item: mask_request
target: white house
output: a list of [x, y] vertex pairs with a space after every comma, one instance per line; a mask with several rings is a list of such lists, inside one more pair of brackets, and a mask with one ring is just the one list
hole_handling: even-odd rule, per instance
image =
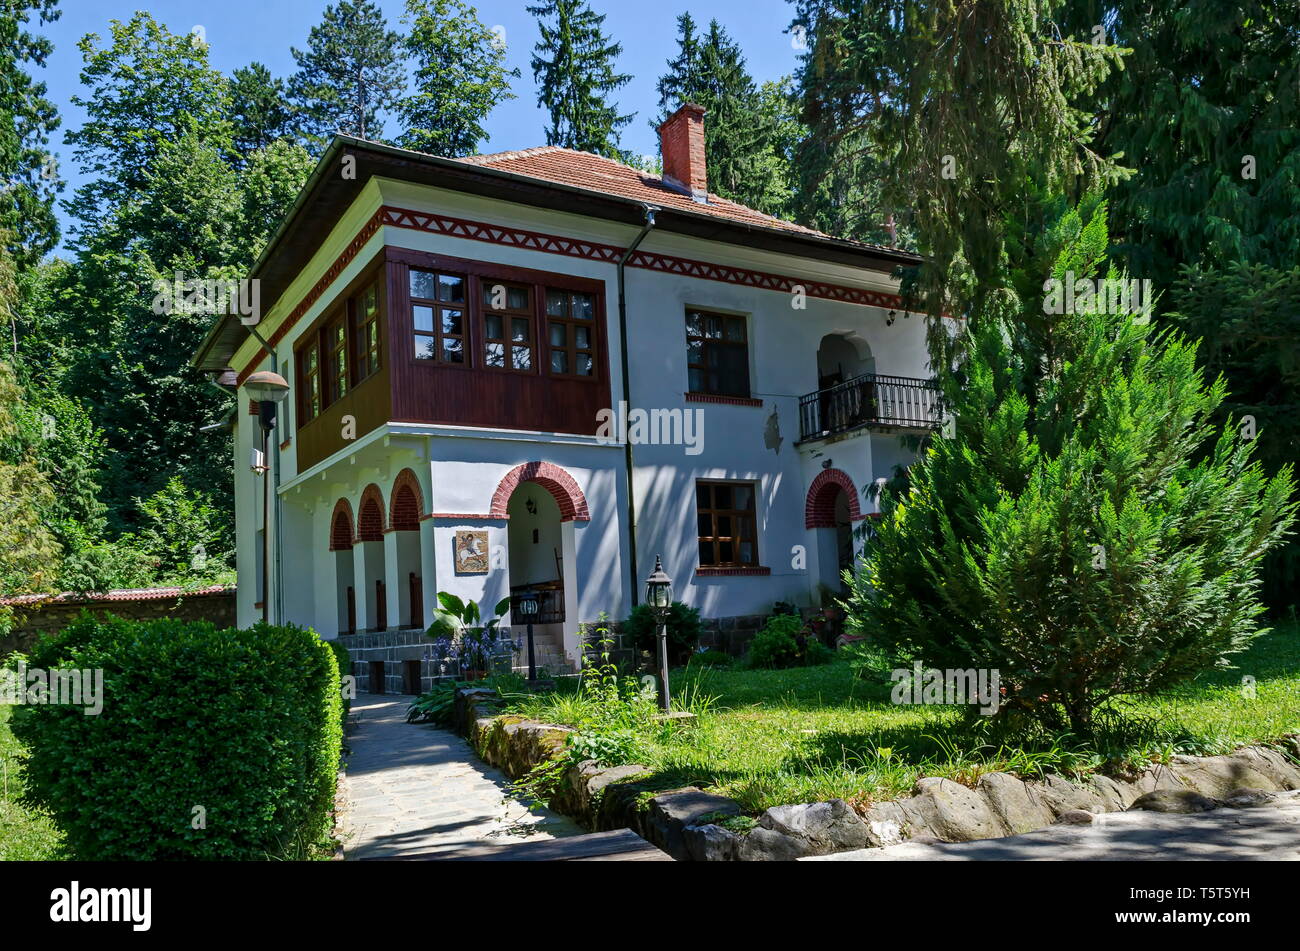
[[[662, 178], [588, 153], [550, 147], [454, 160], [339, 136], [334, 140], [252, 274], [260, 285], [261, 313], [220, 319], [194, 360], [240, 399], [235, 424], [239, 623], [265, 618], [311, 625], [324, 637], [424, 627], [440, 590], [491, 605], [521, 586], [539, 587], [554, 643], [572, 657], [580, 621], [626, 616], [659, 554], [678, 597], [710, 617], [764, 613], [779, 599], [812, 606], [840, 586], [839, 572], [852, 558], [851, 527], [875, 510], [869, 488], [911, 459], [901, 436], [925, 432], [938, 421], [921, 319], [907, 317], [894, 273], [916, 259], [902, 251], [839, 240], [707, 194], [702, 109], [688, 104], [664, 124]], [[255, 371], [276, 370], [291, 386], [259, 465], [264, 431], [244, 384]]]

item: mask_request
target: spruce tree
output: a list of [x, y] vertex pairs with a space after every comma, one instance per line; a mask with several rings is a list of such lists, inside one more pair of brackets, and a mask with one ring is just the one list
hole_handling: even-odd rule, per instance
[[379, 141], [383, 133], [382, 113], [393, 105], [404, 84], [401, 36], [390, 29], [381, 9], [369, 0], [344, 0], [326, 7], [322, 21], [310, 31], [306, 50], [290, 48], [299, 70], [289, 79], [290, 94], [302, 113], [303, 131], [314, 141], [323, 142], [338, 133]]
[[406, 148], [452, 157], [461, 157], [475, 153], [479, 142], [488, 136], [481, 124], [499, 103], [514, 98], [509, 81], [520, 74], [505, 67], [506, 50], [495, 33], [480, 20], [475, 9], [460, 0], [407, 0], [405, 23], [411, 27], [404, 46], [415, 63], [413, 93], [398, 101], [397, 108], [404, 131], [398, 143]]
[[[1118, 294], [1083, 295], [1099, 277], [1122, 283], [1128, 276], [1107, 265], [1106, 205], [1089, 199], [1079, 209], [1049, 208], [1041, 230], [1022, 233], [1009, 286], [989, 300], [980, 320], [970, 322], [966, 361], [943, 389], [954, 422], [930, 442], [898, 491], [885, 493], [882, 518], [850, 591], [850, 626], [896, 657], [939, 669], [997, 668], [1006, 694], [1004, 712], [1023, 711], [1048, 728], [1093, 736], [1098, 709], [1116, 698], [1158, 692], [1222, 665], [1259, 634], [1259, 563], [1295, 524], [1291, 467], [1270, 478], [1253, 458], [1253, 433], [1209, 421], [1225, 394], [1221, 380], [1208, 385], [1196, 364], [1196, 346], [1150, 325], [1147, 310]], [[1081, 291], [1073, 306], [1056, 291], [1063, 286]]]
[[543, 4], [526, 8], [538, 19], [541, 38], [535, 47], [531, 63], [535, 81], [539, 83], [538, 101], [549, 113], [550, 123], [546, 129], [546, 143], [619, 159], [619, 130], [632, 121], [633, 115], [620, 115], [617, 107], [608, 101], [609, 96], [631, 80], [631, 75], [615, 72], [615, 63], [623, 48], [603, 32], [604, 15], [597, 15], [584, 0], [549, 0]]
[[252, 152], [265, 147], [278, 140], [295, 138], [295, 112], [288, 100], [287, 86], [283, 80], [273, 77], [265, 64], [254, 62], [248, 66], [234, 70], [230, 82], [231, 118], [234, 126], [233, 141], [235, 150], [244, 160]]

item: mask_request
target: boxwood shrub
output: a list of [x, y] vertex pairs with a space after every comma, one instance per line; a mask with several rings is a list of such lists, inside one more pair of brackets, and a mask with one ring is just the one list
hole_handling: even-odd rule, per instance
[[16, 706], [13, 730], [31, 749], [27, 766], [28, 796], [53, 814], [74, 857], [84, 860], [237, 859], [301, 856], [329, 832], [341, 739], [341, 704], [339, 674], [334, 652], [312, 632], [298, 627], [259, 625], [249, 630], [219, 630], [211, 624], [166, 620], [138, 622], [84, 615], [61, 633], [38, 644], [28, 660], [29, 667], [103, 670], [103, 709], [99, 715], [85, 715], [80, 707], [45, 705]]

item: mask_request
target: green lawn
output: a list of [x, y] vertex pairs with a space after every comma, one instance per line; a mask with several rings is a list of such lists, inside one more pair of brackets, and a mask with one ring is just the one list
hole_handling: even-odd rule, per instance
[[[1218, 672], [1171, 693], [1124, 706], [1100, 743], [1086, 747], [1067, 736], [1041, 736], [1004, 745], [983, 732], [963, 729], [953, 707], [900, 707], [889, 702], [888, 680], [858, 677], [844, 659], [819, 667], [780, 671], [743, 670], [683, 671], [674, 674], [674, 692], [688, 706], [694, 694], [715, 697], [692, 728], [645, 730], [639, 738], [637, 761], [649, 766], [663, 786], [691, 784], [732, 796], [754, 812], [779, 804], [842, 798], [862, 804], [906, 795], [918, 777], [937, 774], [970, 783], [982, 772], [1003, 769], [1029, 776], [1043, 771], [1082, 772], [1116, 759], [1134, 765], [1180, 753], [1210, 755], [1300, 730], [1300, 625], [1290, 624], [1262, 638], [1236, 660], [1236, 669]], [[534, 698], [518, 707], [529, 715], [560, 714], [574, 710], [573, 698], [555, 697], [548, 701]], [[1255, 698], [1248, 698], [1242, 688], [1243, 674], [1255, 677]]]
[[62, 838], [49, 816], [18, 803], [22, 790], [21, 757], [23, 750], [8, 728], [12, 708], [0, 703], [0, 860], [8, 861], [25, 860], [45, 860], [62, 858]]

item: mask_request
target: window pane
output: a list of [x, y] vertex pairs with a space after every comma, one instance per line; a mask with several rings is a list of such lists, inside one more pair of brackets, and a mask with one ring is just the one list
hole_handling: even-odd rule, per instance
[[307, 352], [307, 366], [308, 372], [315, 372], [318, 364], [317, 351], [316, 347], [312, 346]]
[[550, 326], [550, 343], [552, 347], [565, 347], [567, 343], [566, 325], [562, 324], [552, 323]]
[[446, 310], [442, 312], [441, 318], [442, 332], [445, 334], [453, 334], [458, 335], [462, 334], [462, 312], [453, 310]]
[[707, 484], [697, 484], [697, 507], [701, 509], [706, 509], [711, 508], [711, 487]]
[[722, 335], [721, 330], [721, 318], [710, 315], [705, 318], [705, 336], [711, 339], [720, 339]]
[[415, 305], [413, 309], [414, 321], [415, 330], [431, 331], [434, 329], [433, 316], [433, 310], [431, 307]]
[[512, 325], [512, 340], [517, 341], [528, 341], [530, 337], [529, 321], [524, 318], [513, 318], [511, 323]]
[[700, 314], [696, 312], [687, 312], [686, 319], [687, 334], [690, 336], [702, 336], [702, 319]]
[[714, 507], [720, 509], [729, 509], [733, 508], [732, 501], [732, 487], [728, 485], [718, 484], [713, 485], [714, 497]]
[[464, 301], [464, 279], [459, 277], [439, 274], [438, 279], [439, 300], [447, 302], [459, 303]]
[[528, 370], [532, 368], [531, 358], [532, 354], [531, 348], [524, 346], [515, 346], [513, 349], [513, 365], [515, 369], [522, 370]]
[[503, 344], [499, 343], [489, 343], [486, 345], [485, 360], [485, 365], [489, 367], [505, 368], [505, 348]]
[[753, 552], [753, 546], [752, 542], [741, 542], [739, 546], [739, 563], [744, 564], [752, 564], [755, 560]]
[[720, 537], [735, 537], [734, 524], [734, 520], [733, 516], [720, 514], [716, 516], [717, 534]]
[[558, 373], [568, 373], [568, 355], [566, 351], [560, 350], [556, 350], [551, 352], [551, 372]]
[[456, 363], [463, 363], [462, 341], [458, 338], [452, 338], [451, 337], [443, 339], [444, 358], [447, 362]]
[[503, 339], [503, 321], [501, 317], [496, 315], [487, 315], [485, 318], [486, 336], [490, 339]]
[[714, 547], [712, 541], [699, 541], [699, 562], [701, 566], [709, 566], [715, 564], [714, 557]]
[[428, 336], [414, 335], [415, 353], [417, 359], [426, 359], [431, 360], [436, 358], [436, 343], [435, 338]]
[[742, 342], [745, 340], [745, 331], [743, 319], [739, 318], [728, 318], [726, 321], [726, 339], [731, 341]]
[[587, 294], [573, 294], [571, 298], [572, 308], [572, 317], [588, 320], [594, 319], [594, 297]]
[[434, 275], [429, 272], [410, 270], [410, 294], [411, 298], [434, 299]]
[[594, 369], [594, 363], [591, 355], [586, 353], [579, 353], [575, 356], [577, 367], [576, 372], [580, 375], [589, 376], [593, 375]]
[[566, 295], [562, 292], [548, 289], [546, 299], [546, 311], [549, 316], [561, 317], [566, 315]]
[[517, 310], [525, 310], [529, 308], [528, 296], [528, 292], [525, 288], [509, 287], [507, 293], [507, 304], [510, 309]]
[[361, 309], [364, 317], [372, 317], [377, 311], [377, 286], [372, 285], [364, 294]]
[[710, 537], [712, 533], [711, 515], [706, 512], [697, 514], [697, 535], [701, 537]]
[[719, 562], [721, 564], [729, 564], [735, 562], [734, 544], [729, 540], [719, 540], [717, 545]]
[[691, 392], [704, 392], [704, 377], [702, 371], [695, 369], [690, 369], [688, 373], [689, 381], [688, 385]]
[[578, 349], [587, 350], [591, 349], [590, 338], [590, 328], [583, 326], [574, 326], [575, 340], [575, 347]]
[[752, 508], [753, 498], [753, 493], [752, 486], [746, 485], [739, 485], [734, 488], [734, 500], [733, 507], [738, 510], [748, 510]]

